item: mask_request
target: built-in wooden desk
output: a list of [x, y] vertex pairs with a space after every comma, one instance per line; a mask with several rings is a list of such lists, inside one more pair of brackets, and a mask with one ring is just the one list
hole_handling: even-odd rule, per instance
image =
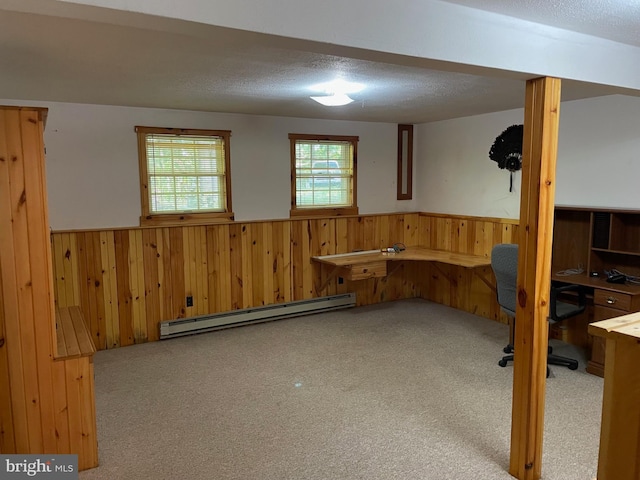
[[[582, 268], [585, 273], [566, 277], [554, 277], [554, 280], [580, 284], [593, 289], [593, 301], [580, 321], [573, 323], [569, 320], [564, 322], [566, 329], [579, 329], [581, 334], [575, 336], [584, 339], [591, 352], [587, 371], [600, 376], [604, 375], [605, 361], [604, 339], [585, 335], [585, 324], [640, 311], [640, 285], [627, 284], [622, 286], [605, 282], [606, 271], [618, 270], [628, 276], [640, 276], [640, 210], [626, 210], [607, 208], [558, 206], [555, 210], [552, 262], [552, 272], [557, 272]], [[592, 272], [598, 274], [598, 278], [589, 276]]]
[[[589, 287], [599, 290], [605, 293], [620, 294], [627, 295], [628, 301], [632, 304], [640, 308], [640, 285], [634, 284], [622, 284], [608, 283], [604, 278], [598, 277], [590, 277], [583, 273], [574, 275], [562, 275], [552, 274], [552, 280]], [[622, 308], [615, 299], [607, 303], [609, 305], [616, 305], [616, 308]]]
[[607, 362], [605, 366], [602, 419], [598, 467], [598, 480], [640, 480], [640, 312], [639, 312], [590, 324], [588, 333], [605, 341]]
[[[627, 283], [623, 284], [608, 283], [603, 277], [591, 277], [585, 274], [564, 276], [553, 275], [551, 280], [581, 285], [593, 290], [593, 321], [597, 322], [611, 318], [619, 317], [626, 314], [640, 311], [640, 285]], [[604, 339], [596, 336], [592, 338], [590, 356], [587, 366], [587, 372], [603, 377], [604, 373], [606, 356]]]
[[[399, 267], [403, 261], [414, 261], [442, 263], [460, 266], [467, 268], [485, 267], [491, 264], [490, 258], [486, 256], [452, 252], [421, 247], [409, 247], [399, 252], [384, 252], [376, 250], [312, 257], [312, 261], [332, 267], [317, 292], [322, 291], [333, 278], [339, 276], [349, 280], [360, 280], [377, 277], [383, 277], [393, 274]], [[491, 282], [481, 276], [482, 280], [491, 288], [495, 288]], [[446, 276], [446, 272], [441, 272]]]

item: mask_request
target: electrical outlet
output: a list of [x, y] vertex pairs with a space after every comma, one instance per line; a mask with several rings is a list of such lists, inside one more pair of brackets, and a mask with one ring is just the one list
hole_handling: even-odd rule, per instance
[[193, 305], [193, 297], [191, 296], [187, 296], [186, 299], [186, 306], [188, 307], [192, 307]]

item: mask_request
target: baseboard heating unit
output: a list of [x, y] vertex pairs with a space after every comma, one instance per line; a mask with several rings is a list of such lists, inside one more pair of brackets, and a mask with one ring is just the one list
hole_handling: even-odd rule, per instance
[[347, 293], [310, 299], [230, 311], [207, 315], [176, 320], [164, 321], [160, 323], [160, 339], [165, 339], [210, 331], [223, 328], [294, 317], [304, 315], [324, 312], [353, 307], [356, 305], [356, 293]]

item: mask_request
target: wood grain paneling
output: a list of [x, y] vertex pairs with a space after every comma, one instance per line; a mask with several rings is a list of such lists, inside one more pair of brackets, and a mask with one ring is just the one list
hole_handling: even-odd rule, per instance
[[[508, 220], [411, 213], [350, 217], [318, 218], [163, 228], [145, 228], [83, 232], [58, 232], [53, 234], [54, 270], [56, 301], [59, 306], [81, 305], [86, 316], [97, 348], [102, 349], [158, 340], [160, 321], [315, 297], [324, 272], [309, 261], [311, 256], [384, 248], [397, 243], [409, 246], [422, 245], [460, 252], [488, 255], [494, 243], [515, 241], [517, 222]], [[334, 278], [320, 295], [356, 291], [358, 306], [404, 298], [421, 297], [507, 323], [496, 304], [495, 294], [482, 280], [467, 269], [441, 265], [414, 265], [408, 262], [386, 277], [355, 281]], [[193, 296], [194, 306], [186, 307], [186, 296]], [[486, 279], [492, 279], [490, 268], [482, 269]]]
[[549, 297], [550, 287], [556, 164], [560, 103], [560, 79], [546, 77], [526, 81], [525, 114], [522, 160], [522, 187], [520, 208], [521, 234], [519, 238], [517, 291], [518, 301], [516, 310], [517, 324], [514, 339], [514, 370], [510, 465], [509, 473], [520, 480], [538, 480], [541, 476], [547, 358]]
[[[504, 219], [452, 216], [422, 213], [419, 220], [420, 226], [419, 244], [428, 247], [480, 255], [489, 257], [493, 246], [498, 243], [517, 243], [518, 226], [516, 221]], [[480, 278], [494, 282], [493, 275], [490, 267], [481, 268], [473, 272], [459, 266], [426, 264], [421, 266], [424, 273], [419, 281], [422, 291], [421, 297], [507, 324], [509, 320], [500, 310], [497, 304], [495, 292]]]
[[[79, 468], [84, 469], [97, 465], [97, 442], [92, 374], [89, 358], [54, 361], [58, 346], [54, 310], [54, 296], [68, 302], [80, 301], [91, 314], [91, 333], [97, 337], [103, 332], [102, 319], [99, 312], [104, 310], [104, 295], [96, 278], [96, 265], [101, 263], [94, 253], [99, 247], [99, 234], [88, 232], [61, 236], [51, 245], [46, 200], [43, 135], [43, 109], [2, 106], [0, 110], [0, 449], [1, 453], [78, 454]], [[68, 372], [72, 366], [84, 368], [82, 372]], [[52, 271], [56, 262], [56, 276]], [[81, 268], [83, 276], [76, 274]]]

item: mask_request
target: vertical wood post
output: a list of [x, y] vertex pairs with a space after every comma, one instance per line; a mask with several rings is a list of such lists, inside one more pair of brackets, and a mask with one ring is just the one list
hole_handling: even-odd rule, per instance
[[518, 302], [516, 311], [515, 348], [510, 466], [509, 473], [521, 480], [540, 480], [543, 436], [547, 349], [548, 345], [548, 318], [549, 305], [556, 162], [561, 80], [547, 77], [527, 81], [526, 89], [523, 150], [523, 157], [518, 270]]

